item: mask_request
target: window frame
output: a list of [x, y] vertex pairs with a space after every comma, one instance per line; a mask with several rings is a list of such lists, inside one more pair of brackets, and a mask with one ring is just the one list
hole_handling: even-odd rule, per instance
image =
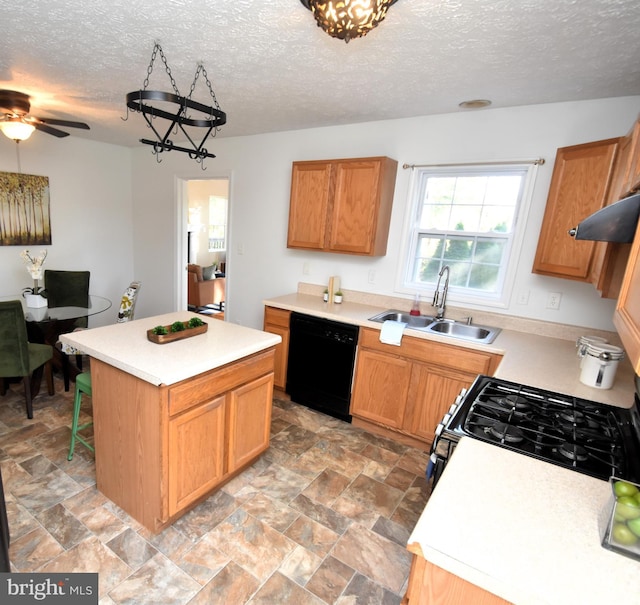
[[[508, 237], [505, 251], [506, 261], [501, 267], [498, 291], [494, 293], [483, 293], [479, 290], [449, 285], [448, 301], [478, 306], [507, 308], [511, 298], [518, 264], [521, 253], [527, 220], [531, 204], [538, 165], [539, 161], [497, 161], [476, 163], [413, 166], [406, 201], [401, 251], [395, 291], [399, 293], [414, 295], [418, 293], [429, 300], [435, 289], [437, 282], [416, 283], [412, 278], [418, 238], [420, 234], [429, 233], [439, 236], [454, 233], [450, 231], [429, 231], [419, 228], [418, 223], [428, 178], [432, 176], [467, 176], [471, 174], [484, 175], [500, 173], [524, 172], [521, 186], [520, 199], [516, 205], [511, 233]], [[478, 236], [477, 232], [461, 230], [460, 235], [467, 233], [472, 237]]]

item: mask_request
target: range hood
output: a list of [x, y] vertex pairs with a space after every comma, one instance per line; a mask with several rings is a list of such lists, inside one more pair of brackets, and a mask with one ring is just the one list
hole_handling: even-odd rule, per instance
[[581, 221], [575, 228], [571, 229], [568, 233], [577, 240], [584, 240], [623, 243], [629, 243], [633, 242], [640, 213], [640, 193], [636, 193], [628, 197], [622, 199], [615, 203], [605, 207]]

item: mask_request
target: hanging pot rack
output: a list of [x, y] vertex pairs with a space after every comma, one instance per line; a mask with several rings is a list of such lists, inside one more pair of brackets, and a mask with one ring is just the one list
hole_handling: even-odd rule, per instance
[[[217, 157], [204, 146], [207, 139], [212, 132], [214, 137], [220, 127], [226, 123], [226, 113], [221, 110], [204, 66], [200, 63], [196, 70], [188, 97], [181, 96], [160, 44], [156, 41], [142, 90], [130, 92], [126, 96], [127, 116], [124, 120], [128, 119], [129, 110], [142, 114], [148, 126], [155, 134], [156, 140], [140, 139], [141, 143], [153, 146], [152, 154], [156, 155], [157, 162], [161, 162], [160, 153], [173, 150], [187, 153], [191, 159], [195, 159], [204, 168], [203, 159]], [[164, 92], [147, 89], [157, 54], [161, 57], [174, 92]], [[191, 99], [192, 95], [201, 72], [204, 78], [213, 102], [212, 107]], [[180, 130], [191, 144], [191, 148], [176, 145], [170, 137], [172, 133], [176, 135]], [[207, 130], [198, 144], [184, 127], [202, 128]], [[162, 135], [153, 123], [158, 119], [168, 120], [169, 125]], [[175, 113], [153, 106], [153, 102], [162, 102], [175, 106]], [[189, 110], [198, 112], [205, 117], [198, 118], [190, 116]]]

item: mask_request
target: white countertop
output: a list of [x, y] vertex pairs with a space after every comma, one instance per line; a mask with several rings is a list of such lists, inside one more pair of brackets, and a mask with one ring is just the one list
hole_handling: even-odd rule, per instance
[[456, 448], [409, 540], [409, 544], [418, 543], [428, 561], [517, 605], [607, 605], [611, 603], [638, 603], [640, 599], [640, 562], [605, 549], [601, 546], [598, 519], [610, 496], [609, 483], [469, 438], [464, 437]]
[[[274, 346], [281, 342], [281, 336], [183, 311], [60, 335], [60, 340], [82, 350], [89, 355], [155, 385], [170, 385]], [[146, 331], [160, 325], [169, 325], [175, 321], [186, 321], [192, 317], [198, 317], [208, 324], [207, 333], [164, 344], [157, 344], [148, 340]]]
[[[628, 360], [622, 360], [618, 367], [613, 388], [605, 390], [587, 386], [580, 382], [579, 359], [576, 354], [575, 340], [556, 338], [509, 329], [503, 329], [492, 344], [486, 345], [406, 328], [404, 333], [410, 336], [457, 346], [501, 354], [503, 358], [495, 374], [497, 378], [625, 408], [633, 406], [634, 372]], [[308, 314], [380, 330], [383, 324], [367, 320], [390, 307], [379, 307], [345, 301], [341, 304], [327, 304], [318, 296], [296, 293], [262, 301], [265, 305]], [[502, 328], [498, 321], [492, 326]]]

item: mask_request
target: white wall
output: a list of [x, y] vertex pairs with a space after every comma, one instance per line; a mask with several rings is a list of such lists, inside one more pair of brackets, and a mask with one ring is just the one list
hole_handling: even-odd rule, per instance
[[[21, 173], [49, 176], [52, 246], [29, 246], [33, 252], [46, 247], [48, 254], [44, 269], [73, 270], [90, 270], [90, 292], [108, 298], [114, 302], [111, 309], [90, 319], [90, 327], [115, 322], [122, 292], [133, 278], [133, 230], [131, 200], [131, 150], [121, 147], [88, 141], [71, 136], [60, 139], [36, 131], [29, 140], [20, 143]], [[19, 253], [28, 246], [0, 246], [0, 297], [22, 293], [22, 289], [33, 284]], [[0, 134], [0, 172], [18, 172], [16, 144]]]
[[[145, 284], [147, 296], [140, 300], [140, 311], [148, 315], [176, 309], [178, 208], [176, 200], [179, 178], [231, 177], [227, 297], [229, 320], [258, 328], [262, 325], [262, 299], [295, 291], [299, 281], [324, 284], [330, 275], [341, 275], [343, 288], [393, 295], [399, 256], [410, 171], [401, 169], [404, 164], [545, 158], [546, 164], [539, 168], [512, 300], [505, 313], [548, 321], [611, 330], [614, 301], [600, 299], [592, 285], [531, 274], [531, 270], [557, 148], [626, 134], [640, 111], [640, 96], [590, 101], [463, 112], [426, 117], [243, 137], [214, 139], [207, 147], [218, 157], [205, 160], [206, 172], [184, 154], [165, 153], [159, 164], [148, 147], [133, 150], [134, 255], [136, 276]], [[296, 160], [360, 157], [386, 154], [399, 162], [387, 256], [373, 259], [333, 254], [286, 249], [291, 163]], [[547, 293], [562, 292], [562, 303], [559, 311], [546, 310]], [[530, 291], [528, 305], [516, 304], [518, 292]], [[367, 283], [369, 269], [376, 271], [376, 284]], [[303, 275], [303, 263], [308, 263], [310, 274]]]

